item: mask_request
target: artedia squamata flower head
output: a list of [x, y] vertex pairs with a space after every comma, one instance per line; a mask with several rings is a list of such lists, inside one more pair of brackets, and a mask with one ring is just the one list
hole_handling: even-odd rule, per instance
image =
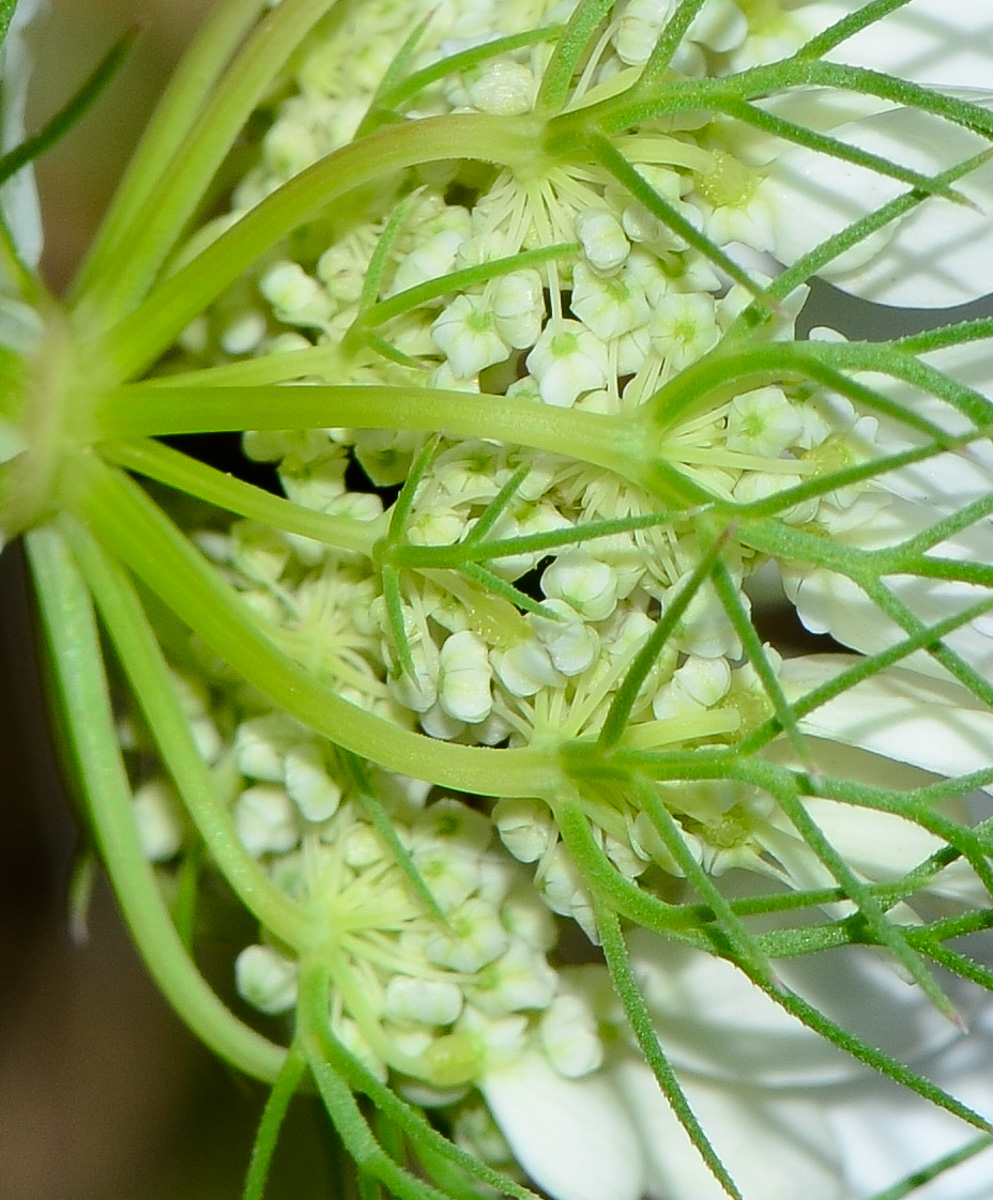
[[[8, 207], [7, 301], [34, 320], [34, 337], [5, 339], [0, 528], [25, 536], [79, 776], [102, 859], [153, 974], [179, 1012], [219, 1055], [274, 1086], [244, 1194], [261, 1197], [285, 1105], [310, 1080], [365, 1187], [409, 1198], [544, 1192], [560, 1200], [863, 1195], [913, 1171], [959, 1196], [987, 1183], [988, 1089], [959, 1096], [987, 1058], [983, 949], [959, 943], [992, 921], [984, 789], [993, 783], [993, 698], [988, 661], [972, 652], [988, 610], [989, 388], [961, 365], [988, 350], [989, 323], [977, 320], [894, 341], [795, 332], [813, 279], [824, 275], [869, 298], [936, 307], [981, 293], [970, 255], [906, 253], [923, 232], [965, 226], [985, 238], [992, 116], [943, 71], [944, 39], [978, 29], [980, 8], [897, 2], [850, 6], [722, 0], [460, 3], [221, 0], [179, 69], [66, 300], [49, 297]], [[259, 932], [230, 955], [239, 1016], [207, 985], [167, 906], [172, 881], [195, 863], [252, 915]], [[859, 1121], [929, 1120], [917, 1154], [893, 1165], [856, 1153], [846, 1086], [867, 1097], [873, 1071], [887, 1088]], [[767, 574], [779, 572], [802, 618], [860, 653], [795, 656], [762, 598]], [[160, 437], [241, 433], [238, 467], [186, 453]], [[250, 166], [210, 213], [201, 202], [238, 137]], [[101, 639], [127, 687], [124, 705], [111, 705]], [[283, 1043], [258, 1033], [252, 1012], [279, 1019]], [[895, 49], [921, 35], [923, 55], [907, 70]], [[841, 619], [818, 617], [826, 598], [841, 596]]]

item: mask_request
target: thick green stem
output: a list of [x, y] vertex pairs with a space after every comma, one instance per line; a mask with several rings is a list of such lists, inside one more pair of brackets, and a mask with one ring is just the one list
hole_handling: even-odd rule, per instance
[[216, 784], [193, 742], [187, 719], [180, 708], [168, 670], [151, 627], [136, 594], [124, 574], [107, 559], [90, 535], [74, 522], [64, 520], [64, 532], [82, 568], [99, 607], [100, 613], [160, 752], [161, 758], [215, 862], [246, 908], [283, 941], [302, 949], [315, 938], [315, 927], [302, 908], [278, 890], [238, 838], [230, 814], [218, 796]]
[[104, 458], [230, 512], [284, 531], [319, 541], [333, 548], [372, 557], [374, 545], [384, 532], [384, 519], [363, 520], [319, 512], [274, 495], [203, 464], [154, 440], [110, 444], [102, 447]]
[[179, 1015], [214, 1052], [247, 1073], [268, 1081], [277, 1078], [286, 1052], [238, 1021], [204, 981], [179, 937], [157, 883], [152, 865], [143, 856], [131, 808], [131, 791], [118, 746], [117, 731], [100, 652], [99, 635], [86, 586], [60, 536], [52, 527], [39, 527], [26, 537], [58, 693], [66, 721], [66, 728], [100, 853], [130, 931], [155, 981]]
[[274, 704], [335, 743], [390, 770], [458, 789], [492, 796], [540, 794], [555, 787], [560, 779], [556, 747], [497, 750], [444, 743], [397, 727], [341, 698], [275, 646], [248, 608], [165, 517], [130, 481], [92, 458], [77, 495], [78, 509], [104, 547], [132, 570], [173, 612], [241, 675], [271, 699]]
[[[227, 72], [217, 79], [221, 59], [247, 27], [243, 13], [222, 11], [218, 29], [212, 29], [201, 63], [194, 60], [185, 77], [179, 77], [179, 94], [169, 94], [146, 153], [150, 161], [138, 160], [137, 170], [130, 175], [121, 208], [112, 212], [113, 227], [85, 270], [90, 285], [78, 295], [74, 316], [78, 329], [103, 331], [128, 311], [143, 297], [201, 201], [209, 184], [254, 108], [258, 105], [288, 57], [335, 0], [284, 0], [265, 17]], [[259, 6], [252, 0], [246, 11], [251, 15]]]
[[[297, 175], [254, 208], [183, 268], [159, 283], [148, 298], [91, 346], [92, 371], [110, 385], [138, 375], [169, 347], [183, 328], [273, 245], [344, 196], [367, 183], [413, 166], [454, 159], [470, 159], [512, 166], [531, 174], [542, 160], [540, 125], [532, 119], [497, 117], [481, 114], [462, 114], [421, 120], [386, 128], [340, 150]], [[124, 311], [115, 300], [115, 311]]]
[[101, 274], [102, 260], [111, 248], [120, 243], [123, 232], [131, 227], [136, 214], [163, 182], [167, 166], [190, 132], [207, 96], [237, 46], [265, 7], [265, 0], [222, 0], [205, 21], [175, 72], [146, 129], [72, 287], [71, 296], [80, 294]]
[[616, 469], [636, 458], [632, 419], [550, 406], [522, 398], [424, 388], [363, 385], [287, 387], [278, 386], [170, 388], [145, 383], [127, 385], [107, 394], [96, 406], [86, 438], [93, 441], [194, 432], [303, 429], [338, 427], [414, 430], [511, 442]]

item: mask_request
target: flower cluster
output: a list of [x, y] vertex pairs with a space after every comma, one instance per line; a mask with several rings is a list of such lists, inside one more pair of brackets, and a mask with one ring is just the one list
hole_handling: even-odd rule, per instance
[[[984, 1118], [923, 1073], [924, 1056], [950, 1046], [949, 1022], [993, 976], [945, 943], [990, 925], [990, 837], [969, 806], [993, 783], [986, 540], [993, 468], [986, 323], [879, 344], [795, 329], [816, 274], [873, 299], [940, 303], [977, 296], [978, 276], [950, 247], [943, 289], [907, 247], [952, 209], [956, 230], [980, 229], [992, 122], [983, 108], [937, 90], [949, 77], [924, 78], [876, 40], [885, 28], [900, 45], [935, 6], [783, 0], [366, 0], [246, 5], [224, 4], [191, 74], [204, 77], [225, 36], [233, 64], [192, 118], [178, 87], [141, 163], [175, 163], [177, 200], [157, 212], [156, 179], [128, 181], [62, 320], [39, 303], [40, 343], [5, 350], [0, 523], [28, 536], [67, 711], [101, 731], [76, 749], [107, 869], [140, 890], [138, 929], [181, 1011], [232, 1060], [275, 1082], [273, 1112], [306, 1066], [359, 1169], [404, 1198], [465, 1193], [459, 1173], [521, 1198], [528, 1178], [556, 1200], [708, 1200], [726, 1193], [838, 1200], [865, 1189], [842, 1106], [812, 1099], [814, 1087], [865, 1089], [865, 1067], [983, 1130]], [[248, 1008], [293, 1024], [287, 1049], [270, 1043], [218, 1005], [176, 937], [160, 885], [188, 855], [223, 876], [260, 931], [232, 955], [235, 987]], [[145, 436], [236, 429], [253, 468], [279, 480], [274, 496]], [[197, 192], [235, 137], [236, 92], [254, 160], [223, 212], [184, 241]], [[805, 626], [861, 653], [793, 657], [761, 600], [770, 568]], [[90, 596], [134, 696], [125, 712], [111, 710]], [[215, 507], [175, 508], [181, 533], [124, 473], [131, 470]], [[387, 1153], [351, 1093], [366, 1093], [406, 1146]], [[921, 1158], [952, 1151], [962, 1139], [942, 1129]], [[920, 153], [916, 138], [947, 126], [940, 151]]]
[[[713, 580], [695, 578], [714, 541], [707, 506], [769, 504], [780, 522], [814, 536], [891, 544], [907, 532], [893, 495], [908, 473], [830, 488], [817, 481], [922, 444], [918, 433], [809, 378], [777, 379], [662, 406], [665, 389], [732, 335], [763, 276], [740, 277], [736, 265], [798, 241], [785, 142], [759, 130], [742, 146], [726, 118], [651, 120], [611, 141], [611, 156], [489, 169], [458, 163], [395, 175], [388, 188], [309, 224], [184, 333], [182, 367], [309, 354], [301, 386], [325, 383], [463, 392], [465, 406], [487, 407], [503, 396], [534, 405], [616, 417], [656, 407], [662, 432], [655, 449], [678, 481], [677, 506], [665, 522], [636, 524], [659, 510], [660, 493], [562, 453], [473, 437], [354, 427], [245, 434], [247, 454], [276, 465], [285, 494], [296, 503], [353, 523], [349, 546], [327, 545], [245, 521], [200, 543], [287, 650], [345, 698], [397, 725], [460, 744], [520, 747], [600, 734], [660, 620], [680, 608], [627, 704], [624, 744], [644, 750], [726, 747], [769, 718], [775, 705]], [[564, 1096], [601, 1121], [599, 1089], [643, 1089], [633, 1058], [603, 1055], [624, 1025], [602, 967], [553, 971], [545, 956], [557, 938], [547, 912], [571, 918], [598, 942], [594, 903], [545, 799], [507, 795], [485, 816], [423, 787], [376, 780], [397, 842], [384, 842], [333, 747], [276, 710], [259, 715], [235, 701], [233, 755], [242, 779], [231, 813], [240, 839], [283, 891], [321, 912], [335, 933], [331, 1030], [374, 1073], [417, 1082], [417, 1097], [467, 1113], [466, 1084], [477, 1084], [524, 1167], [556, 1195], [583, 1196], [576, 1174], [533, 1145], [523, 1095]], [[367, 125], [422, 10], [390, 4], [357, 10], [300, 54], [290, 94], [273, 108], [257, 165], [235, 191], [233, 211], [197, 237], [200, 246], [321, 157], [347, 145]], [[496, 38], [568, 21], [571, 6], [442, 7], [418, 31], [395, 102], [407, 120], [463, 112], [518, 117], [534, 112], [554, 44], [549, 38], [507, 51]], [[743, 868], [801, 888], [831, 887], [836, 875], [767, 788], [740, 779], [664, 783], [657, 790], [691, 858], [712, 876]], [[747, 20], [735, 4], [704, 3], [671, 64], [685, 78], [718, 76], [792, 52], [818, 24], [819, 6]], [[863, 880], [894, 880], [941, 849], [941, 840], [896, 815], [870, 814], [821, 798], [806, 810]], [[645, 886], [689, 870], [636, 793], [586, 794], [596, 839], [615, 870]], [[568, 101], [573, 111], [635, 86], [671, 8], [632, 0], [614, 7]], [[297, 999], [295, 958], [267, 944], [246, 948], [236, 964], [239, 991], [263, 1012], [290, 1010]], [[671, 1169], [652, 1148], [631, 1153], [632, 1177], [609, 1194], [667, 1193]], [[750, 611], [748, 580], [764, 558], [745, 542], [730, 542], [721, 555], [741, 613]], [[767, 646], [764, 664], [793, 693], [830, 678], [842, 663], [786, 664]], [[982, 905], [985, 889], [962, 860], [933, 876], [930, 890]], [[810, 732], [868, 746], [850, 718], [857, 687], [838, 708], [822, 707]], [[818, 624], [812, 597], [820, 575], [786, 561], [786, 584], [807, 623]], [[766, 322], [765, 340], [788, 342], [807, 291], [800, 285]], [[881, 738], [873, 752], [953, 774], [942, 754], [906, 755], [898, 737]], [[499, 543], [474, 574], [458, 548]], [[938, 401], [928, 407], [903, 399], [955, 435]], [[699, 1196], [716, 1185], [700, 1163], [689, 1170]], [[783, 1178], [820, 1170], [788, 1153]], [[419, 563], [393, 573], [387, 547]], [[969, 697], [952, 693], [947, 710], [962, 720]], [[651, 1102], [640, 1124], [674, 1121]], [[534, 865], [533, 887], [512, 860]], [[811, 484], [795, 503], [775, 498]], [[880, 773], [852, 763], [865, 781]]]

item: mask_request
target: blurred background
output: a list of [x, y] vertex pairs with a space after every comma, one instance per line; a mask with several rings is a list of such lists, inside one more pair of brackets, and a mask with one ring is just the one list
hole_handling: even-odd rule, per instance
[[[72, 868], [80, 847], [49, 739], [23, 564], [16, 544], [0, 555], [0, 1061], [0, 1200], [211, 1200], [239, 1196], [264, 1091], [211, 1059], [167, 1008], [135, 956], [104, 883], [97, 882], [84, 944], [71, 938], [67, 898]], [[125, 30], [135, 24], [141, 32], [126, 66], [80, 125], [37, 166], [46, 228], [45, 275], [60, 292], [89, 241], [113, 187], [176, 59], [213, 0], [49, 0], [50, 12], [32, 40], [38, 57], [27, 129], [32, 134], [63, 104]], [[272, 1196], [328, 1196], [323, 1129], [301, 1104], [291, 1124]]]

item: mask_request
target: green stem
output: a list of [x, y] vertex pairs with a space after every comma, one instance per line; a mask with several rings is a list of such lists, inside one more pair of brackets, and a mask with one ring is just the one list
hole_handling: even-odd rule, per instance
[[107, 559], [88, 532], [71, 520], [63, 520], [61, 530], [77, 559], [93, 593], [103, 621], [168, 770], [196, 826], [222, 874], [248, 910], [282, 940], [300, 950], [314, 940], [315, 929], [302, 908], [278, 890], [238, 838], [230, 814], [218, 796], [215, 783], [192, 738], [187, 719], [179, 707], [168, 669], [141, 603], [123, 572]]
[[[542, 158], [539, 124], [529, 118], [510, 118], [478, 114], [462, 114], [414, 121], [401, 126], [389, 126], [324, 158], [291, 179], [255, 207], [189, 263], [159, 283], [149, 296], [92, 346], [92, 370], [111, 384], [137, 375], [169, 347], [183, 328], [272, 246], [308, 220], [325, 211], [341, 197], [374, 180], [413, 166], [454, 159], [481, 160], [531, 171]], [[125, 311], [116, 295], [111, 297], [113, 316]], [[134, 296], [133, 284], [128, 281], [127, 294]]]
[[36, 582], [41, 614], [69, 737], [97, 844], [129, 929], [155, 981], [179, 1015], [214, 1052], [246, 1073], [270, 1081], [278, 1077], [286, 1052], [237, 1020], [208, 986], [187, 953], [171, 919], [152, 867], [143, 855], [131, 809], [131, 791], [118, 746], [117, 731], [100, 652], [99, 635], [86, 586], [64, 542], [54, 529], [43, 525], [27, 535], [26, 546]]
[[619, 470], [636, 451], [632, 433], [641, 433], [630, 418], [544, 405], [531, 399], [425, 388], [360, 385], [288, 387], [270, 386], [165, 388], [151, 383], [128, 384], [105, 395], [93, 410], [90, 428], [80, 431], [85, 440], [99, 441], [194, 432], [303, 429], [341, 427], [442, 432], [464, 438], [488, 438], [543, 450]]
[[275, 1082], [265, 1107], [253, 1146], [249, 1168], [241, 1200], [263, 1200], [267, 1179], [281, 1128], [291, 1101], [299, 1088], [306, 1068], [306, 1061], [298, 1046], [294, 1044], [290, 1048], [282, 1069]]
[[695, 1114], [663, 1048], [642, 992], [639, 987], [616, 913], [598, 899], [594, 899], [596, 922], [613, 987], [622, 1004], [631, 1029], [664, 1097], [689, 1139], [720, 1186], [734, 1200], [742, 1200], [741, 1193], [720, 1158]]
[[201, 110], [205, 96], [209, 93], [235, 49], [265, 7], [265, 0], [222, 0], [204, 22], [171, 79], [149, 122], [69, 293], [71, 299], [87, 289], [94, 278], [100, 276], [102, 260], [112, 246], [120, 244], [122, 236], [150, 196], [161, 186], [169, 163], [190, 132]]
[[[129, 176], [122, 206], [113, 216], [114, 225], [85, 270], [89, 286], [77, 294], [73, 318], [78, 329], [104, 331], [143, 298], [202, 199], [209, 184], [253, 109], [259, 104], [287, 59], [335, 0], [283, 0], [260, 23], [228, 70], [218, 77], [224, 56], [246, 29], [245, 12], [222, 10], [217, 25], [208, 25], [208, 41], [179, 79], [179, 92], [167, 94], [166, 109], [155, 124], [146, 162], [138, 161], [138, 173]], [[257, 10], [256, 0], [251, 0], [247, 12]]]
[[272, 494], [207, 466], [188, 456], [155, 441], [143, 440], [108, 444], [100, 447], [105, 459], [240, 516], [294, 534], [319, 541], [336, 549], [372, 557], [374, 545], [383, 534], [383, 519], [367, 521], [321, 513]]

